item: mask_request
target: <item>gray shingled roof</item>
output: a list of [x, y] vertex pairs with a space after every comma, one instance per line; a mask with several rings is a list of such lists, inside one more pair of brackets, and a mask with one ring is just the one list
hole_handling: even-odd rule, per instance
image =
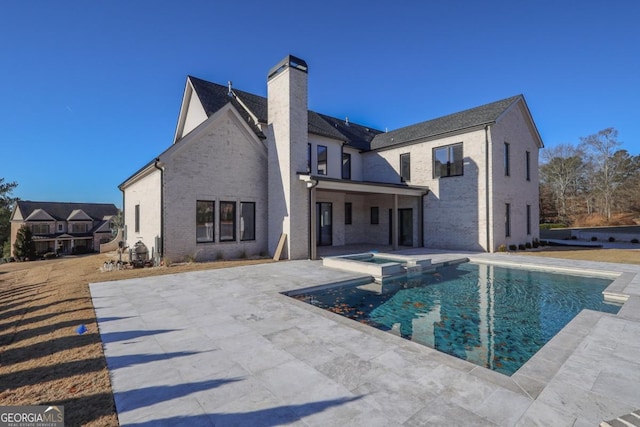
[[[385, 133], [378, 130], [369, 128], [355, 123], [347, 123], [343, 120], [315, 112], [309, 111], [308, 120], [309, 132], [314, 134], [344, 141], [349, 145], [360, 150], [380, 149], [403, 143], [431, 138], [449, 133], [492, 123], [514, 103], [523, 98], [521, 94], [512, 97], [467, 110], [409, 126]], [[228, 87], [203, 80], [195, 77], [189, 76], [195, 90], [208, 116], [212, 115], [230, 101], [246, 120], [251, 123], [251, 116], [238, 102], [235, 98], [228, 95]], [[266, 98], [233, 88], [233, 92], [251, 111], [261, 123], [267, 123], [267, 117], [268, 111]], [[256, 132], [260, 137], [264, 136], [256, 127]]]
[[523, 98], [522, 95], [518, 95], [481, 106], [420, 123], [377, 135], [371, 143], [371, 149], [378, 149], [418, 140], [426, 139], [453, 132], [488, 124], [494, 123], [502, 113], [506, 111], [512, 104]]
[[26, 201], [21, 200], [17, 202], [17, 206], [25, 219], [36, 209], [42, 209], [58, 221], [65, 221], [73, 210], [80, 209], [96, 221], [103, 220], [104, 216], [117, 215], [118, 211], [117, 207], [113, 204], [93, 203], [50, 202]]
[[[368, 149], [370, 142], [379, 131], [360, 126], [354, 124], [345, 130], [344, 121], [314, 112], [309, 110], [308, 117], [308, 127], [310, 133], [344, 141], [348, 144], [362, 150]], [[251, 116], [238, 102], [235, 98], [228, 96], [228, 87], [190, 76], [189, 77], [208, 117], [230, 102], [247, 121], [251, 124]], [[262, 123], [267, 123], [267, 117], [268, 111], [266, 98], [232, 88], [236, 95], [258, 119]], [[256, 129], [256, 133], [262, 138], [263, 134]], [[348, 131], [350, 127], [354, 128]]]

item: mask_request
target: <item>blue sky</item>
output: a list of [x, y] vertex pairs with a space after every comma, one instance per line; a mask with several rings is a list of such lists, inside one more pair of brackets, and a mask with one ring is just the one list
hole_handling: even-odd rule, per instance
[[20, 184], [12, 195], [29, 200], [122, 203], [118, 185], [171, 144], [187, 74], [223, 84], [232, 79], [235, 88], [266, 96], [266, 71], [289, 53], [305, 59], [309, 65], [309, 109], [383, 130], [405, 126], [518, 94], [524, 94], [546, 146], [572, 142], [608, 127], [616, 127], [623, 148], [635, 155], [640, 154], [640, 2], [635, 0], [589, 1], [554, 0], [520, 1], [330, 1], [198, 1], [163, 2], [142, 0], [78, 1], [4, 0], [0, 6], [0, 148], [0, 177]]

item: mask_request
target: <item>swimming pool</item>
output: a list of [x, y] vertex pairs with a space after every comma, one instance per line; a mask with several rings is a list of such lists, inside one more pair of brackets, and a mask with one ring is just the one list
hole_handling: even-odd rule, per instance
[[349, 286], [328, 287], [310, 292], [300, 291], [288, 294], [295, 298], [380, 329], [507, 375], [514, 373], [584, 308], [616, 314], [620, 308], [619, 304], [605, 303], [601, 292], [613, 281], [611, 279], [560, 274], [536, 270], [528, 270], [485, 264], [462, 263], [439, 268], [435, 272], [389, 280], [379, 283], [361, 283]]

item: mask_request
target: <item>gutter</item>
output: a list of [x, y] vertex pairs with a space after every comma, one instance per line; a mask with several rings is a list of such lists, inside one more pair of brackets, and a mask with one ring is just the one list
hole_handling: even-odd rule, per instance
[[164, 254], [164, 169], [158, 166], [161, 162], [159, 157], [155, 159], [153, 164], [155, 168], [159, 170], [161, 179], [160, 188], [160, 206], [161, 210], [160, 215], [160, 248], [156, 249], [161, 259]]
[[486, 251], [489, 253], [493, 252], [491, 247], [490, 226], [489, 215], [490, 217], [490, 196], [489, 185], [490, 181], [489, 172], [489, 158], [490, 160], [489, 151], [489, 134], [490, 126], [488, 123], [485, 127], [485, 211], [486, 233]]

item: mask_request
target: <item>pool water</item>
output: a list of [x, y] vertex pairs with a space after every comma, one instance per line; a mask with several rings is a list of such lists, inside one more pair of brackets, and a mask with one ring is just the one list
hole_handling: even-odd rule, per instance
[[380, 329], [507, 375], [514, 373], [583, 309], [617, 313], [621, 306], [604, 302], [602, 292], [613, 280], [609, 279], [569, 275], [509, 268], [491, 265], [464, 263], [437, 269], [436, 272], [422, 274], [416, 277], [396, 279], [379, 284], [330, 288], [308, 293], [296, 293], [293, 297]]

